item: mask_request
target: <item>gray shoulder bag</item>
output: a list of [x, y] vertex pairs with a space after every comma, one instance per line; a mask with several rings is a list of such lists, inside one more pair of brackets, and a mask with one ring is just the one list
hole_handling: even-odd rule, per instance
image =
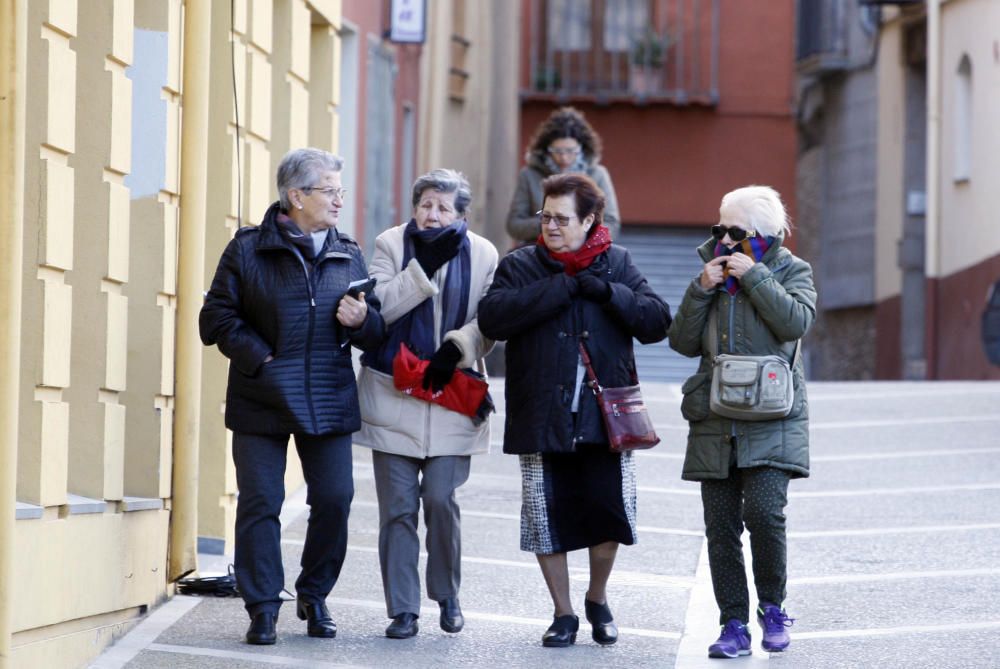
[[796, 341], [795, 350], [790, 364], [783, 357], [776, 355], [753, 356], [749, 355], [718, 354], [718, 335], [717, 310], [714, 303], [709, 313], [709, 352], [713, 362], [710, 402], [710, 410], [719, 415], [737, 420], [758, 421], [778, 419], [787, 416], [791, 411], [794, 399], [793, 371], [799, 355], [801, 340]]

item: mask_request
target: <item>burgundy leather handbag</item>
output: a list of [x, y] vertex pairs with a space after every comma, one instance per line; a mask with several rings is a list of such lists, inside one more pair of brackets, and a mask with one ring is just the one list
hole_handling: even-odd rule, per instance
[[632, 385], [623, 387], [602, 387], [599, 382], [592, 367], [590, 358], [584, 343], [579, 342], [580, 354], [588, 375], [588, 385], [594, 393], [600, 407], [609, 441], [610, 451], [620, 453], [626, 451], [651, 448], [661, 441], [656, 434], [641, 394], [636, 373], [632, 372]]

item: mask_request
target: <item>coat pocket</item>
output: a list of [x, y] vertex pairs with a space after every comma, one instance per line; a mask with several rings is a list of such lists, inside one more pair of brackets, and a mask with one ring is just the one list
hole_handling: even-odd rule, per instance
[[690, 376], [681, 387], [683, 398], [681, 404], [681, 412], [683, 417], [690, 422], [697, 422], [705, 419], [709, 416], [710, 373], [700, 372]]
[[403, 397], [395, 387], [391, 376], [374, 370], [369, 367], [362, 367], [359, 377], [358, 386], [358, 395], [362, 421], [380, 427], [398, 426], [401, 420]]

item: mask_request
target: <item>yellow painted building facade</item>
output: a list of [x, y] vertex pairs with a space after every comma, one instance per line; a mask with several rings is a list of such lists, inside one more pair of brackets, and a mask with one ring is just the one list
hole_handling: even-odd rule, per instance
[[74, 667], [85, 663], [172, 592], [171, 580], [194, 568], [198, 538], [230, 553], [236, 486], [222, 417], [227, 363], [215, 349], [197, 350], [197, 311], [222, 249], [240, 222], [254, 221], [274, 196], [273, 177], [278, 160], [291, 147], [313, 145], [336, 151], [340, 0], [237, 0], [230, 16], [230, 3], [203, 0], [0, 0], [0, 193], [4, 208], [0, 224], [0, 303], [5, 320], [0, 339], [0, 416], [3, 481], [0, 485], [0, 667]]

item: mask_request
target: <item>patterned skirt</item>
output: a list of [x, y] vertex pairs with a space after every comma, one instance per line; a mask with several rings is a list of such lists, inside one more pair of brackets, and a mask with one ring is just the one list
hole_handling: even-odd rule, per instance
[[560, 553], [593, 546], [609, 541], [630, 545], [636, 543], [636, 488], [635, 465], [632, 453], [618, 454], [609, 452], [607, 446], [580, 448], [577, 452], [564, 454], [528, 454], [519, 456], [522, 482], [521, 537], [520, 550], [541, 554]]

